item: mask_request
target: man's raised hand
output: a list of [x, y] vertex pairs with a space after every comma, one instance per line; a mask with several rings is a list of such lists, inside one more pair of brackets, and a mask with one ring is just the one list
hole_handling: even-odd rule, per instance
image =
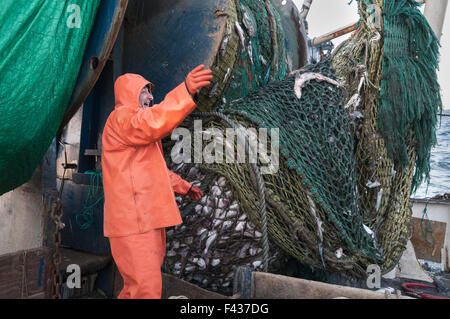
[[201, 88], [210, 85], [210, 81], [212, 78], [212, 71], [209, 69], [204, 69], [204, 65], [199, 65], [190, 72], [189, 73], [186, 78], [186, 84], [187, 88], [191, 95], [193, 95]]

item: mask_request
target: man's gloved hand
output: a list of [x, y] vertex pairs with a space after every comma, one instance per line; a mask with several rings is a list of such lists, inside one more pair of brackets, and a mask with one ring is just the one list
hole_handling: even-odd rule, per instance
[[185, 83], [187, 88], [189, 92], [192, 96], [195, 95], [198, 90], [203, 87], [210, 85], [210, 81], [208, 81], [212, 79], [212, 71], [209, 69], [204, 69], [204, 65], [200, 65], [195, 68], [187, 75]]
[[192, 185], [190, 189], [187, 194], [192, 200], [200, 200], [202, 198], [204, 194], [201, 190], [201, 189], [193, 185]]

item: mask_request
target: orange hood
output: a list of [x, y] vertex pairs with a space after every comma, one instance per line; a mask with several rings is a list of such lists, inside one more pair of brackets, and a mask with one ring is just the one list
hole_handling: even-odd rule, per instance
[[154, 84], [150, 82], [140, 75], [136, 74], [128, 73], [118, 77], [115, 83], [114, 87], [116, 108], [122, 106], [126, 106], [136, 108], [140, 108], [139, 99], [140, 92], [143, 87], [150, 84], [152, 92], [154, 88]]

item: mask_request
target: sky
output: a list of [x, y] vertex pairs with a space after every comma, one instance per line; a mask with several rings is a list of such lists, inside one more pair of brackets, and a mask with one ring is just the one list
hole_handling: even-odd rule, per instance
[[[350, 0], [314, 0], [311, 7], [307, 20], [309, 27], [309, 35], [311, 38], [325, 34], [336, 29], [358, 21], [359, 17], [357, 11], [357, 3], [355, 0], [349, 5]], [[441, 40], [441, 49], [440, 68], [438, 76], [441, 87], [443, 103], [444, 108], [450, 109], [450, 3], [447, 7], [446, 17], [443, 28], [443, 34]], [[293, 0], [300, 12], [304, 0]], [[348, 35], [333, 41], [335, 47], [349, 36]]]

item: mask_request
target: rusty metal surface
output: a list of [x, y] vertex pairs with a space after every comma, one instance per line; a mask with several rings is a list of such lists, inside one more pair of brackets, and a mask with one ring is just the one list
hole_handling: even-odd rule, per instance
[[85, 51], [76, 86], [72, 94], [71, 99], [67, 108], [58, 132], [61, 132], [86, 99], [99, 77], [106, 63], [109, 58], [124, 18], [128, 3], [128, 0], [110, 0], [108, 1], [101, 1], [93, 28]]
[[46, 278], [48, 274], [48, 270], [51, 263], [50, 250], [47, 246], [34, 249], [26, 250], [0, 256], [0, 299], [18, 299], [25, 298], [45, 292], [46, 284]]
[[315, 37], [312, 41], [312, 47], [317, 46], [328, 41], [335, 39], [351, 32], [356, 30], [357, 23], [354, 23], [339, 29], [335, 31], [330, 32], [324, 35], [317, 37]]
[[[412, 234], [411, 241], [414, 247], [417, 258], [431, 261], [441, 263], [441, 251], [444, 244], [445, 237], [446, 233], [446, 223], [437, 221], [429, 220], [431, 228], [431, 232], [428, 233], [428, 244], [425, 238], [421, 226], [422, 219], [413, 217], [412, 220]], [[422, 221], [427, 224], [428, 220], [427, 220]], [[425, 231], [426, 224], [423, 225]]]

